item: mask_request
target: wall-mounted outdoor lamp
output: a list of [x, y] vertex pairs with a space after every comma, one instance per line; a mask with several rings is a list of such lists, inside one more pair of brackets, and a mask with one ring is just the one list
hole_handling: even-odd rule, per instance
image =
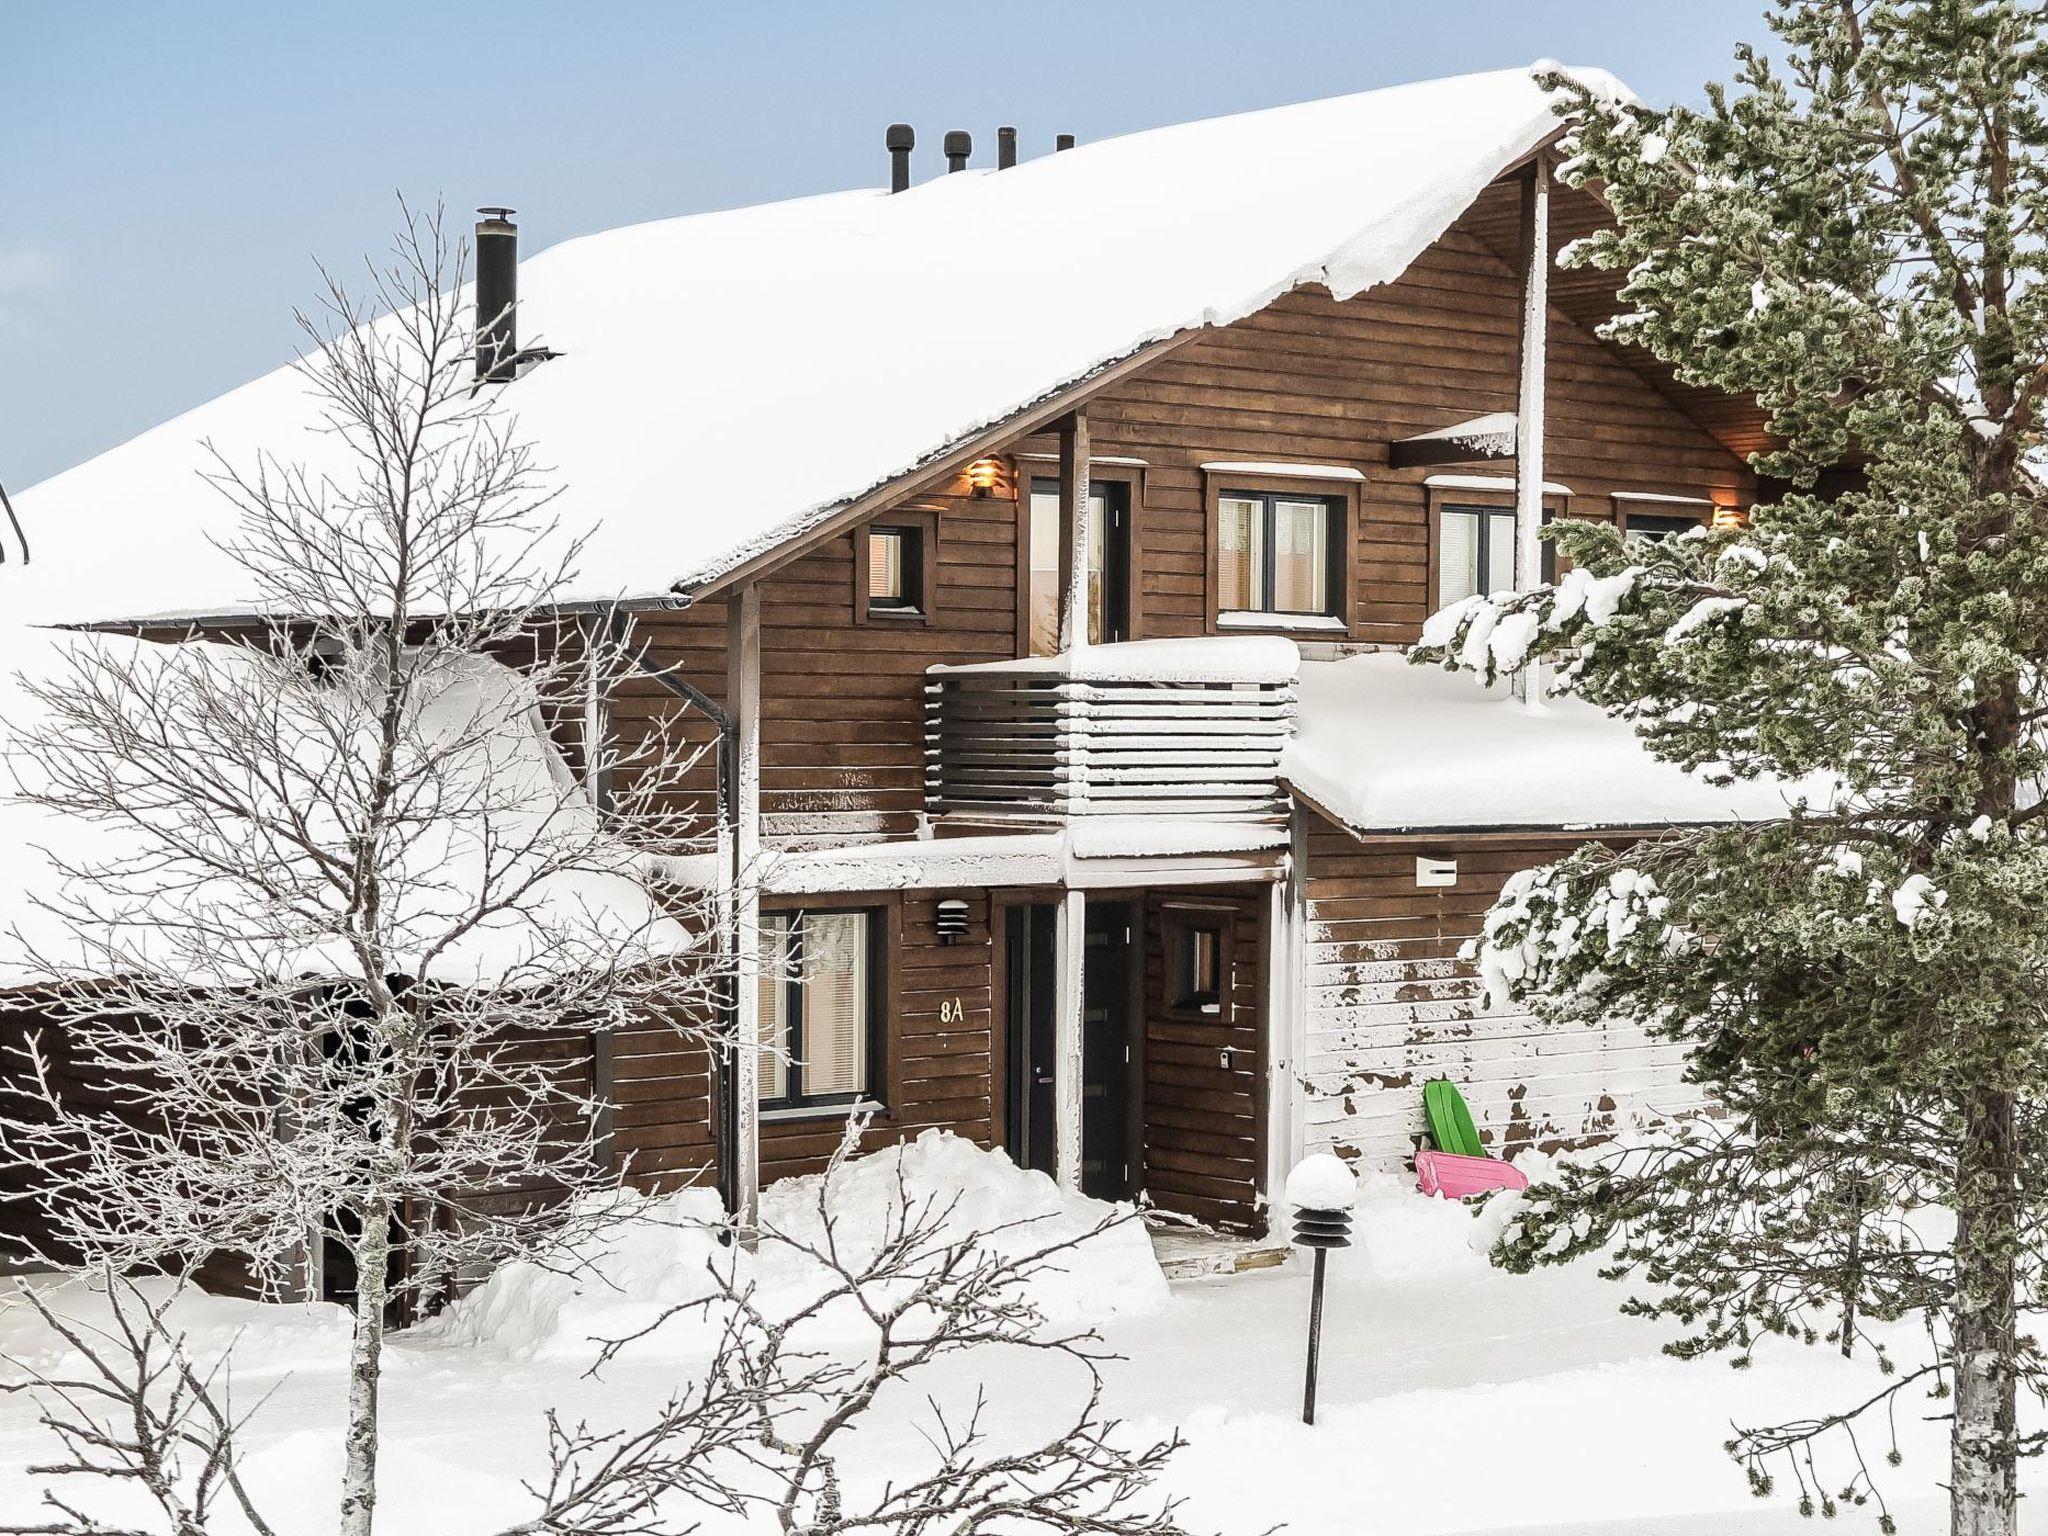
[[970, 464], [967, 473], [972, 495], [977, 498], [989, 497], [1000, 482], [1002, 467], [998, 458], [984, 457]]
[[953, 897], [939, 900], [936, 904], [935, 930], [941, 943], [951, 944], [966, 936], [968, 929], [969, 905], [963, 898]]
[[1346, 1163], [1332, 1153], [1317, 1153], [1303, 1159], [1288, 1176], [1284, 1197], [1295, 1213], [1294, 1243], [1312, 1251], [1314, 1263], [1302, 1417], [1305, 1424], [1314, 1424], [1315, 1417], [1326, 1258], [1329, 1249], [1349, 1246], [1352, 1209], [1356, 1195], [1356, 1178]]

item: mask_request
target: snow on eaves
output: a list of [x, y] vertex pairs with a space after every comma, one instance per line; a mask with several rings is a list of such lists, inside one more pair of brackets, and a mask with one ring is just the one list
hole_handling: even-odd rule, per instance
[[[901, 195], [859, 190], [644, 224], [566, 241], [521, 263], [521, 340], [560, 351], [502, 393], [562, 491], [556, 507], [568, 529], [592, 530], [570, 598], [648, 598], [705, 584], [816, 525], [836, 509], [1157, 341], [1245, 317], [1293, 288], [1320, 283], [1342, 299], [1397, 277], [1494, 178], [1556, 131], [1551, 102], [1525, 68], [1425, 82], [1128, 135], [993, 171], [938, 176]], [[61, 578], [30, 593], [27, 617], [69, 622], [245, 611], [247, 585], [212, 545], [228, 509], [200, 477], [206, 439], [234, 464], [260, 449], [321, 469], [335, 454], [297, 375], [283, 369], [221, 397], [16, 498], [37, 553]], [[1111, 241], [1074, 240], [1078, 228], [1115, 228]], [[528, 229], [546, 228], [546, 209], [530, 209]]]
[[1282, 777], [1292, 788], [1357, 832], [1502, 828], [1600, 829], [1783, 819], [1788, 813], [1788, 789], [1775, 781], [1753, 779], [1720, 787], [1650, 755], [1630, 726], [1579, 700], [1553, 699], [1535, 712], [1515, 701], [1506, 685], [1483, 688], [1466, 675], [1410, 665], [1402, 654], [1387, 652], [1301, 665], [1295, 736], [1283, 753]]

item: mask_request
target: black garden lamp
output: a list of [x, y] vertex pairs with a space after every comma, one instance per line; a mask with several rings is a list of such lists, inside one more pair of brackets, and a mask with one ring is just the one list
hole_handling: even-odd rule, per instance
[[1327, 1251], [1349, 1245], [1357, 1179], [1347, 1164], [1332, 1153], [1317, 1153], [1302, 1160], [1289, 1175], [1284, 1196], [1294, 1213], [1294, 1242], [1313, 1253], [1312, 1295], [1308, 1335], [1302, 1422], [1314, 1424]]

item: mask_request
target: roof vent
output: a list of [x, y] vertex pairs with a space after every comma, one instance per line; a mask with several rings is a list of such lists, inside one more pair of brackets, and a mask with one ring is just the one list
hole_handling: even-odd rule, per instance
[[516, 376], [517, 352], [516, 327], [517, 274], [517, 227], [510, 219], [515, 210], [505, 207], [482, 207], [477, 210], [481, 217], [475, 227], [476, 255], [474, 367], [478, 383], [509, 381]]
[[949, 173], [966, 169], [972, 146], [971, 134], [963, 130], [950, 130], [944, 135], [943, 152], [947, 162], [947, 169]]
[[1076, 136], [1071, 133], [1059, 133], [1055, 139], [1055, 152], [1073, 149], [1076, 144]]
[[892, 194], [907, 191], [911, 179], [910, 156], [915, 144], [915, 137], [912, 125], [905, 123], [893, 123], [886, 129], [885, 143], [890, 159], [890, 190]]
[[1017, 161], [1017, 138], [1018, 130], [1013, 126], [1002, 126], [997, 129], [997, 161], [998, 169], [1013, 168]]

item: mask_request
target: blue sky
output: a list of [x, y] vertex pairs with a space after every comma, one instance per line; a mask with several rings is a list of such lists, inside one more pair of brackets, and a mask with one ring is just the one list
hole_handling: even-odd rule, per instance
[[1024, 154], [1044, 153], [1059, 130], [1090, 139], [1148, 126], [1547, 57], [1607, 65], [1651, 99], [1695, 98], [1704, 79], [1725, 75], [1737, 40], [1762, 37], [1762, 0], [1178, 0], [874, 0], [861, 5], [800, 0], [404, 0], [277, 4], [274, 0], [0, 0], [0, 49], [9, 77], [0, 97], [0, 482], [17, 490], [258, 374], [292, 355], [292, 307], [314, 296], [314, 258], [344, 264], [386, 244], [399, 192], [418, 202], [514, 204], [530, 248], [621, 223], [865, 184], [883, 177], [882, 128], [903, 119], [919, 129], [918, 175], [934, 171], [944, 129], [970, 128], [983, 164], [1000, 122], [1020, 125]]

